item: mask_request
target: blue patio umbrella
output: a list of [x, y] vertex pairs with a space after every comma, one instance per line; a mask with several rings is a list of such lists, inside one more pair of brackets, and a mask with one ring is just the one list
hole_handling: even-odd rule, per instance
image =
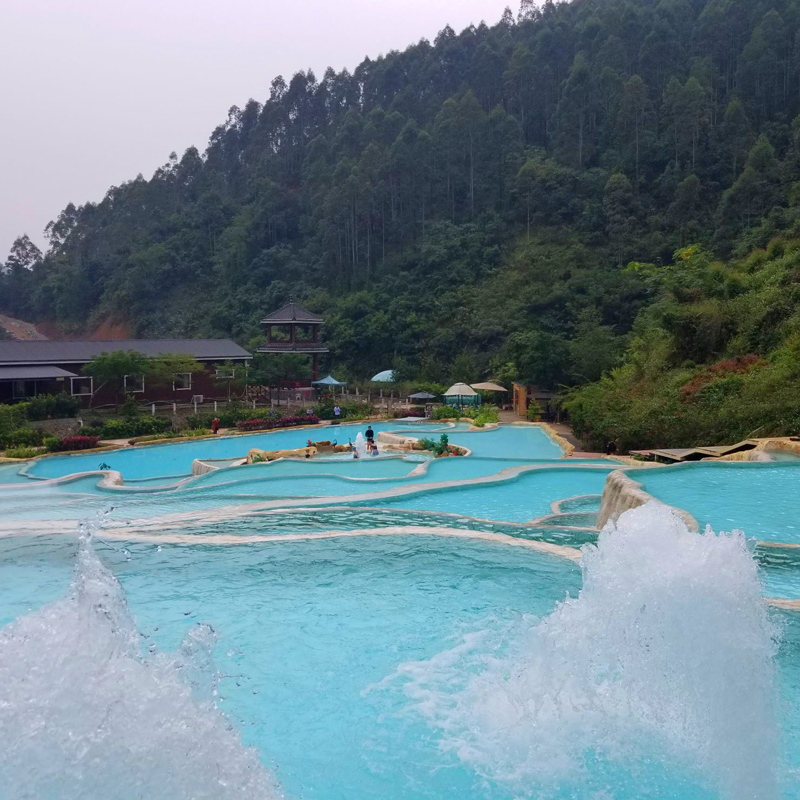
[[323, 386], [344, 386], [348, 384], [337, 380], [330, 374], [321, 380], [312, 381], [312, 385]]

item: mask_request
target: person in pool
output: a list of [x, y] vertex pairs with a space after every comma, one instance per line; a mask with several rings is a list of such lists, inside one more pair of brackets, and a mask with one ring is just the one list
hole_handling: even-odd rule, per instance
[[378, 447], [376, 443], [372, 443], [372, 456], [378, 456], [379, 452]]
[[367, 429], [365, 433], [365, 437], [368, 443], [371, 444], [374, 442], [374, 432], [370, 424]]

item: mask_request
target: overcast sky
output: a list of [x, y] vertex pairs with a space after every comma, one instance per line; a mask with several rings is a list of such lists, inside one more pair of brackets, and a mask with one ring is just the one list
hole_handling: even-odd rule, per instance
[[471, 23], [496, 23], [509, 0], [124, 0], [0, 0], [0, 260], [4, 260], [13, 239], [25, 231], [42, 247], [44, 226], [70, 201], [79, 204], [102, 199], [108, 187], [143, 173], [148, 178], [173, 150], [179, 153], [192, 144], [203, 150], [214, 127], [225, 120], [229, 106], [242, 105], [251, 97], [266, 100], [272, 78], [280, 73], [288, 80], [298, 69], [312, 68], [320, 79], [326, 66], [352, 69], [364, 58], [407, 46], [423, 37], [432, 40], [446, 22], [459, 31]]

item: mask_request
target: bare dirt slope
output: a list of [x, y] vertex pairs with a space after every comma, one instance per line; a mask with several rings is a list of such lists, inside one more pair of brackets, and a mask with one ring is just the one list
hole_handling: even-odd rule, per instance
[[0, 327], [4, 328], [14, 339], [21, 340], [46, 340], [48, 337], [38, 331], [34, 325], [30, 323], [1, 314], [0, 315]]
[[51, 321], [46, 320], [36, 323], [37, 330], [47, 338], [61, 340], [116, 340], [133, 338], [131, 329], [126, 323], [119, 321], [106, 320], [92, 330], [78, 333], [64, 331], [56, 324]]

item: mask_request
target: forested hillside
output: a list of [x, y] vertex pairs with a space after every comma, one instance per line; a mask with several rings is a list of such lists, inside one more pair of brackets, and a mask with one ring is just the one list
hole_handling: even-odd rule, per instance
[[[49, 250], [43, 255], [24, 237], [16, 242], [0, 280], [0, 309], [25, 319], [49, 319], [67, 330], [85, 331], [107, 320], [125, 321], [138, 336], [229, 335], [251, 346], [259, 335], [258, 318], [293, 296], [326, 317], [332, 364], [340, 375], [363, 376], [390, 366], [415, 379], [520, 378], [548, 386], [585, 384], [621, 361], [638, 316], [636, 342], [667, 297], [683, 291], [698, 300], [698, 287], [678, 287], [660, 278], [661, 271], [679, 275], [687, 261], [674, 252], [696, 243], [704, 255], [708, 281], [739, 282], [713, 259], [736, 260], [795, 225], [800, 174], [800, 0], [582, 0], [536, 7], [527, 0], [516, 16], [508, 11], [497, 24], [450, 31], [342, 72], [275, 77], [265, 99], [232, 109], [203, 152], [190, 148], [154, 173], [110, 189], [103, 201], [68, 207], [48, 227]], [[709, 363], [729, 355], [731, 340], [723, 336], [691, 357], [677, 347], [672, 356]], [[760, 340], [732, 348], [759, 353], [775, 344]], [[675, 338], [688, 335], [678, 323], [658, 329]]]
[[800, 434], [800, 237], [800, 230], [790, 235], [777, 235], [765, 249], [754, 249], [748, 256], [721, 263], [697, 245], [678, 251], [674, 265], [637, 264], [640, 274], [659, 288], [658, 299], [639, 315], [623, 364], [595, 383], [570, 391], [566, 402], [575, 431], [598, 448], [614, 437], [622, 448], [733, 443], [752, 436]]

